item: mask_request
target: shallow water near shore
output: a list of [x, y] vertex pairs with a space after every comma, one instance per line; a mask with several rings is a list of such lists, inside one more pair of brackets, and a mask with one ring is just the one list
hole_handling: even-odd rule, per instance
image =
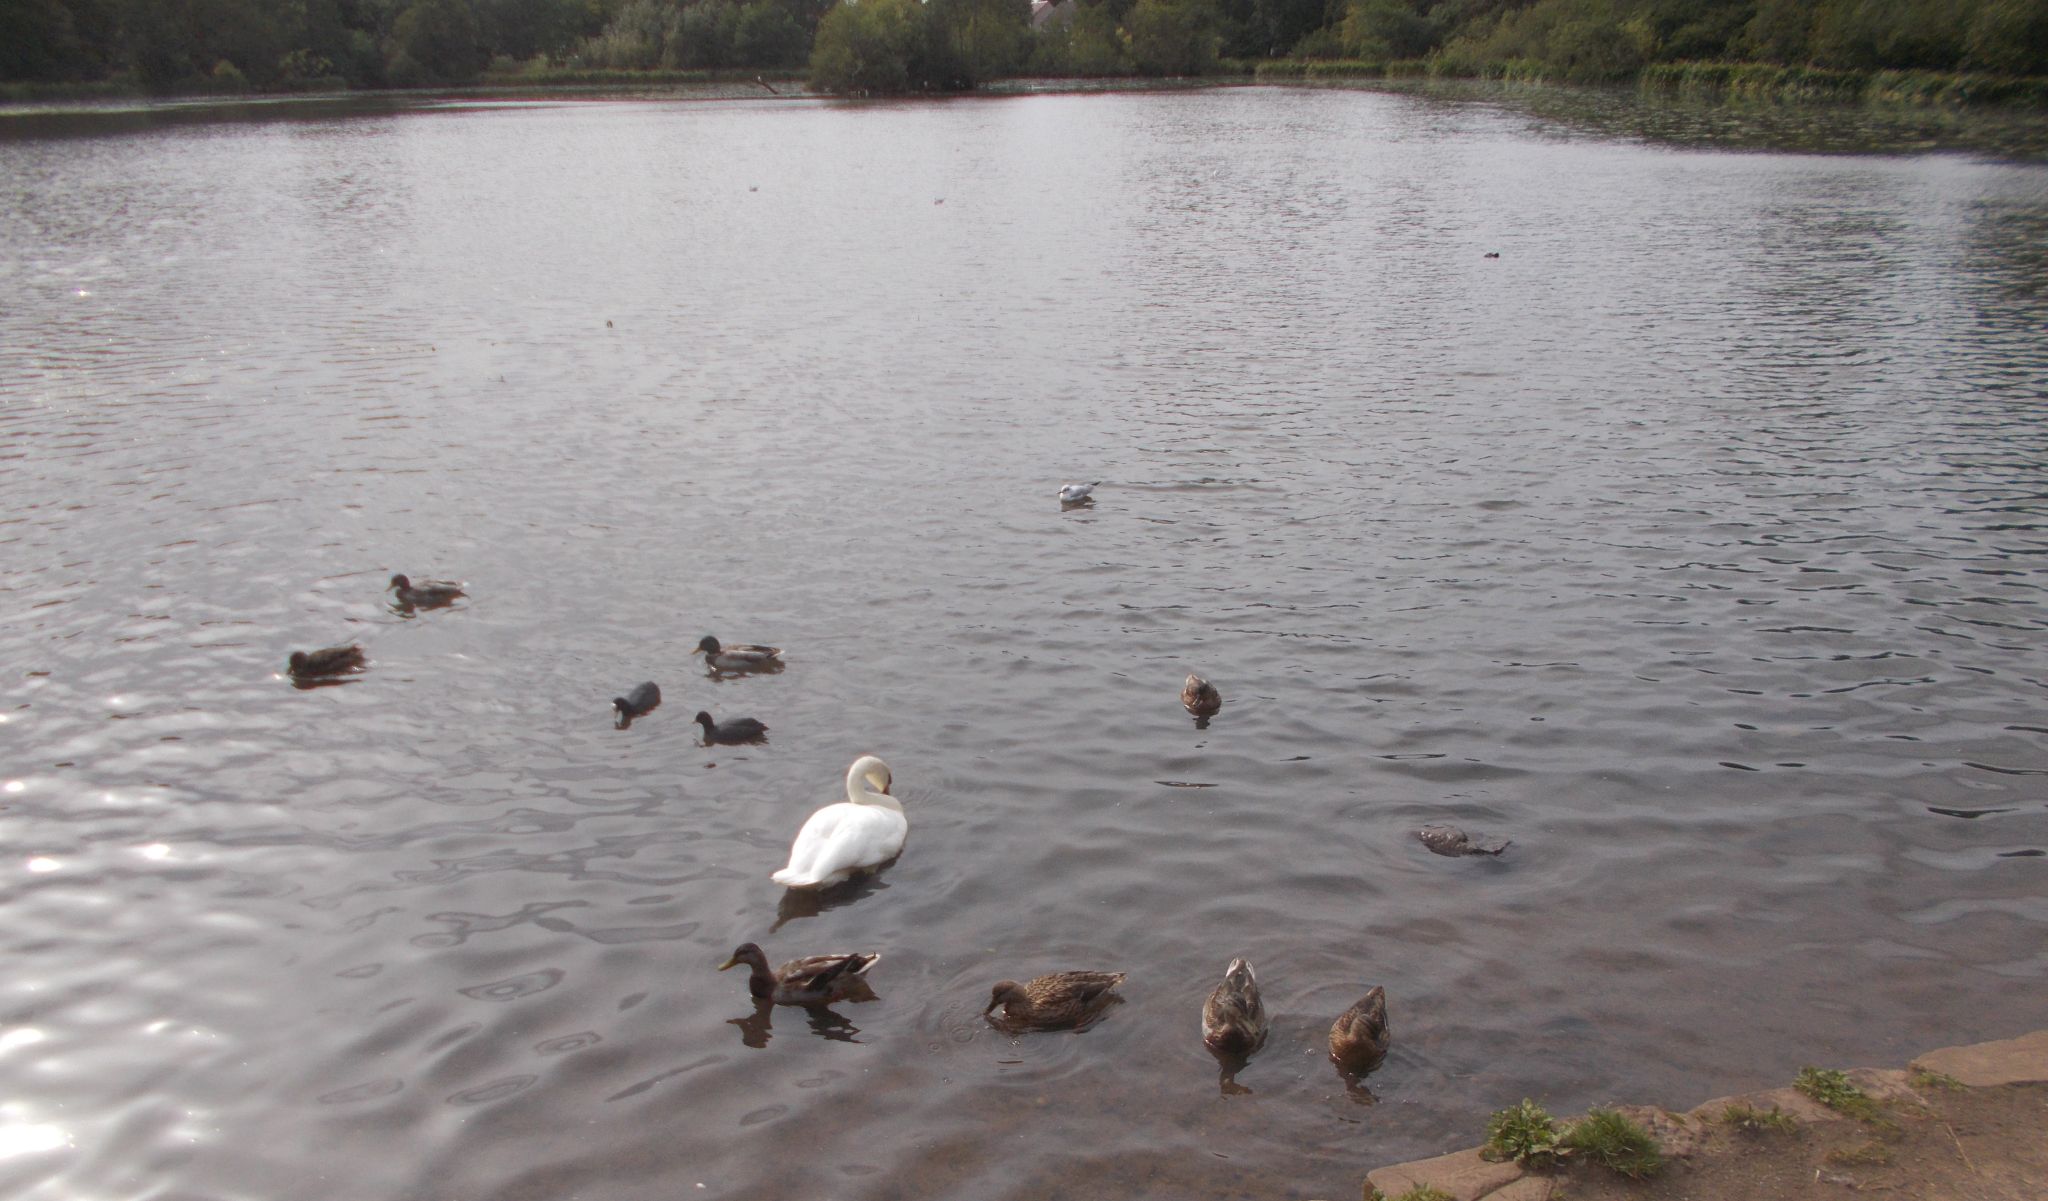
[[[63, 131], [0, 124], [0, 665], [0, 949], [0, 1189], [19, 1197], [1345, 1197], [1369, 1167], [1476, 1142], [1478, 1114], [1531, 1095], [1560, 1113], [1615, 1099], [1682, 1104], [1783, 1080], [1788, 1065], [1867, 1062], [2048, 1025], [2043, 587], [2048, 464], [2048, 168], [1955, 155], [1860, 157], [1681, 149], [1490, 104], [1336, 89], [1238, 89], [888, 104], [769, 100], [459, 103]], [[860, 752], [888, 759], [912, 826], [902, 859], [861, 888], [807, 900], [766, 879]], [[1084, 1034], [1007, 1038], [979, 1018], [991, 982], [1067, 967], [1125, 970], [1124, 1002]], [[724, 957], [747, 940], [780, 959], [835, 949], [881, 951], [870, 1003], [757, 1014]], [[1234, 955], [1257, 964], [1274, 1034], [1229, 1088], [1199, 1041], [1199, 1002]], [[1362, 1093], [1324, 1059], [1328, 1022], [1373, 983], [1387, 986], [1396, 1045]], [[713, 681], [688, 653], [703, 634], [788, 648], [781, 674]], [[341, 685], [298, 691], [281, 675], [290, 650], [355, 640], [372, 662]], [[456, 607], [400, 614], [381, 590], [393, 571], [469, 581]], [[1431, 821], [1514, 839], [1501, 859], [1433, 856], [1411, 833]], [[764, 746], [701, 747], [695, 710], [766, 721]], [[1197, 730], [1176, 699], [1190, 670], [1222, 689], [1222, 714]], [[650, 678], [663, 706], [619, 731], [609, 700]], [[1093, 505], [1062, 509], [1060, 483], [1099, 479]]]

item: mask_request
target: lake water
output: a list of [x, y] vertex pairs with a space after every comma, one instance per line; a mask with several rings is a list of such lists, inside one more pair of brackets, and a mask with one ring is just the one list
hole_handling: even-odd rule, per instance
[[[1344, 90], [1248, 88], [863, 105], [760, 99], [258, 105], [0, 120], [0, 956], [0, 1192], [55, 1199], [1351, 1197], [1374, 1165], [1474, 1143], [1496, 1106], [1697, 1101], [1785, 1080], [1801, 1064], [1897, 1063], [1918, 1049], [2048, 1026], [2048, 167], [1960, 154], [1822, 157], [1653, 142], [1498, 104]], [[889, 760], [912, 827], [906, 853], [866, 888], [796, 904], [766, 878], [860, 752]], [[979, 1017], [991, 982], [1065, 967], [1126, 970], [1125, 1003], [1082, 1035], [1003, 1036]], [[772, 957], [873, 949], [874, 1002], [758, 1015], [721, 960], [749, 939]], [[1275, 1031], [1232, 1081], [1199, 1044], [1199, 1003], [1233, 955], [1257, 964]], [[1373, 983], [1389, 990], [1395, 1050], [1357, 1090], [1324, 1057], [1328, 1023]], [[788, 648], [780, 675], [713, 681], [687, 652], [704, 633]], [[373, 661], [346, 685], [299, 691], [280, 675], [290, 650], [353, 640]], [[467, 579], [471, 597], [450, 611], [396, 613], [382, 585], [396, 571]], [[1436, 820], [1514, 839], [1500, 860], [1434, 857], [1411, 832]], [[704, 749], [690, 714], [766, 720], [766, 746]], [[1226, 707], [1198, 730], [1176, 701], [1188, 671], [1217, 682]], [[647, 678], [667, 703], [621, 732], [608, 700]], [[1057, 486], [1099, 478], [1094, 506], [1062, 511]]]

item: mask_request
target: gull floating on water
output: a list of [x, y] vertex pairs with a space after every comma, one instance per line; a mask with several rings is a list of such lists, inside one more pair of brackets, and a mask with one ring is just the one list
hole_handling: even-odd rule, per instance
[[1067, 484], [1062, 486], [1059, 491], [1059, 500], [1064, 504], [1074, 504], [1090, 499], [1093, 489], [1102, 482], [1095, 481], [1090, 483], [1080, 484]]

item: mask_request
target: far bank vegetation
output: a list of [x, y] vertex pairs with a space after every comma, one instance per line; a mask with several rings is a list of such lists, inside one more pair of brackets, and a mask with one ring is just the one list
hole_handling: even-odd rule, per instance
[[1002, 78], [1232, 75], [1315, 79], [1433, 76], [1604, 83], [1636, 81], [1659, 90], [1758, 98], [2048, 104], [2048, 0], [1058, 0], [537, 0], [8, 0], [0, 5], [0, 82], [17, 94], [34, 87], [121, 88], [151, 92], [336, 89], [615, 79], [620, 71], [681, 77], [801, 78], [826, 91], [870, 94], [963, 90]]

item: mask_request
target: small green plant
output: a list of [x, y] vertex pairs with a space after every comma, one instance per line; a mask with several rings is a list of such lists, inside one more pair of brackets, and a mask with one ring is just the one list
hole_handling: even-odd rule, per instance
[[1428, 1184], [1420, 1184], [1393, 1198], [1393, 1201], [1457, 1201], [1452, 1194]]
[[1797, 1121], [1774, 1104], [1767, 1113], [1743, 1102], [1734, 1102], [1726, 1106], [1720, 1118], [1723, 1123], [1745, 1133], [1755, 1133], [1767, 1130], [1786, 1132], [1796, 1129]]
[[1866, 1121], [1876, 1120], [1879, 1115], [1875, 1102], [1849, 1079], [1844, 1071], [1806, 1066], [1801, 1069], [1794, 1083], [1796, 1090], [1816, 1101], [1847, 1116]]
[[1594, 1108], [1567, 1130], [1559, 1140], [1559, 1146], [1570, 1153], [1581, 1154], [1624, 1176], [1634, 1179], [1641, 1179], [1656, 1173], [1662, 1166], [1662, 1159], [1655, 1140], [1645, 1128], [1612, 1108]]
[[1489, 1118], [1484, 1157], [1497, 1161], [1510, 1161], [1527, 1166], [1546, 1166], [1556, 1162], [1559, 1152], [1558, 1132], [1554, 1121], [1544, 1108], [1526, 1098], [1518, 1105], [1497, 1111]]
[[1924, 1089], [1962, 1090], [1965, 1086], [1958, 1079], [1947, 1074], [1926, 1069], [1915, 1069], [1909, 1078], [1910, 1085], [1915, 1088]]

